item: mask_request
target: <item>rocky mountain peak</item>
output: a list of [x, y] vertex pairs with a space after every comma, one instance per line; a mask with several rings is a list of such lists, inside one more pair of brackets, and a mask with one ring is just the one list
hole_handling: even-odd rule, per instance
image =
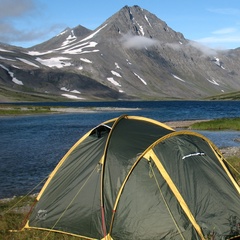
[[124, 35], [126, 34], [130, 34], [138, 36], [143, 36], [147, 38], [158, 39], [156, 40], [161, 41], [164, 43], [178, 42], [179, 41], [185, 42], [186, 40], [182, 33], [176, 32], [168, 26], [166, 22], [162, 21], [153, 14], [146, 10], [136, 5], [132, 6], [134, 7], [126, 6], [119, 11], [107, 20], [104, 24], [108, 24], [105, 30], [110, 29], [114, 30], [116, 33]]

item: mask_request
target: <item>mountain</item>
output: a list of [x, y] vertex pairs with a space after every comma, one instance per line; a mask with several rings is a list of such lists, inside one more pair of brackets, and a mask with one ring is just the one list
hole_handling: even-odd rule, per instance
[[35, 94], [43, 94], [47, 96], [56, 96], [58, 100], [63, 98], [77, 100], [121, 100], [137, 99], [148, 100], [171, 99], [201, 99], [220, 94], [233, 92], [240, 89], [240, 48], [224, 51], [210, 49], [202, 46], [193, 41], [184, 38], [183, 34], [173, 30], [163, 21], [159, 19], [153, 14], [137, 6], [125, 6], [99, 26], [96, 30], [92, 31], [80, 25], [72, 29], [68, 28], [54, 38], [28, 49], [0, 44], [0, 89], [6, 89], [14, 91]]

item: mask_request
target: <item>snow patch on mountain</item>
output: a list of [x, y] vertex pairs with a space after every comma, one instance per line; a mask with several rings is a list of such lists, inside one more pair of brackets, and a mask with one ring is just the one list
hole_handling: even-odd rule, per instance
[[223, 69], [225, 69], [223, 66], [223, 64], [218, 57], [214, 57], [214, 60], [213, 60], [215, 64]]
[[73, 30], [71, 30], [71, 33], [62, 44], [62, 46], [65, 46], [75, 41], [76, 41], [77, 37], [75, 35]]
[[173, 74], [171, 74], [174, 78], [183, 82], [184, 82], [186, 81], [177, 76]]
[[97, 49], [91, 50], [87, 50], [83, 51], [83, 49], [90, 48], [94, 48], [99, 44], [93, 41], [87, 41], [90, 40], [92, 38], [104, 28], [108, 25], [106, 24], [100, 28], [93, 33], [91, 34], [87, 37], [77, 42], [73, 42], [75, 41], [75, 36], [73, 32], [72, 32], [71, 36], [73, 37], [68, 37], [67, 41], [64, 42], [60, 48], [54, 49], [54, 51], [58, 51], [62, 50], [62, 53], [65, 54], [76, 54], [91, 53], [100, 51]]
[[120, 78], [122, 77], [121, 74], [120, 74], [117, 72], [112, 70], [111, 73], [116, 76]]
[[88, 40], [92, 38], [99, 32], [108, 25], [106, 24], [100, 28], [93, 33], [89, 35], [89, 36], [85, 38], [80, 41], [81, 42]]
[[81, 92], [77, 90], [71, 90], [70, 92], [74, 93], [81, 94]]
[[218, 85], [219, 87], [219, 83], [217, 83], [215, 79], [210, 80], [212, 79], [207, 79], [209, 82], [215, 85]]
[[60, 90], [65, 91], [71, 91], [65, 87], [61, 87], [63, 88], [60, 88]]
[[92, 61], [88, 59], [84, 58], [80, 58], [81, 61], [88, 63], [92, 63]]
[[49, 54], [53, 52], [52, 50], [44, 52], [32, 51], [28, 51], [27, 54], [33, 56], [37, 56]]
[[8, 50], [1, 48], [0, 47], [0, 51], [4, 52], [15, 53], [12, 51]]
[[139, 78], [137, 79], [140, 79], [144, 85], [147, 85], [147, 82], [137, 74], [133, 72], [133, 74], [137, 77]]
[[0, 64], [0, 68], [1, 67], [8, 72], [8, 73], [12, 79], [13, 82], [18, 85], [24, 85], [23, 82], [14, 77], [14, 73], [9, 70], [9, 69], [4, 66], [5, 65]]
[[63, 68], [61, 67], [71, 66], [71, 63], [65, 60], [71, 60], [70, 58], [62, 57], [55, 57], [48, 59], [42, 59], [38, 57], [37, 59], [36, 57], [36, 61], [37, 61], [44, 65], [53, 68], [51, 67]]
[[21, 58], [16, 57], [18, 58], [15, 59], [21, 60], [20, 61], [32, 66], [39, 68], [39, 66], [25, 59]]
[[66, 30], [65, 30], [61, 32], [56, 36], [59, 36], [65, 34], [68, 30], [67, 28]]
[[73, 95], [69, 94], [61, 94], [61, 95], [70, 99], [81, 100], [85, 99], [84, 98]]
[[130, 9], [129, 13], [131, 21], [132, 20], [134, 20], [134, 17]]
[[14, 65], [10, 65], [13, 67], [18, 69], [22, 69], [19, 67]]
[[152, 27], [146, 15], [144, 16], [147, 22], [151, 28], [152, 28]]
[[11, 61], [15, 61], [17, 60], [7, 58], [0, 56], [0, 59], [3, 60]]
[[145, 34], [142, 26], [136, 21], [136, 25], [137, 24], [139, 28], [138, 33], [140, 33], [140, 35], [144, 36]]
[[112, 83], [112, 84], [116, 86], [121, 87], [121, 85], [115, 80], [113, 79], [115, 78], [110, 77], [106, 79], [108, 80], [108, 81]]
[[132, 64], [127, 58], [126, 60], [127, 64], [132, 65]]
[[86, 43], [82, 43], [78, 45], [75, 45], [67, 49], [62, 52], [64, 54], [79, 54], [86, 53], [97, 52], [100, 50], [96, 49], [89, 51], [83, 51], [83, 49], [88, 48], [92, 48], [96, 47], [98, 43], [94, 42], [84, 42]]
[[61, 87], [63, 88], [59, 88], [63, 91], [74, 93], [80, 94], [82, 93], [77, 90], [72, 90], [65, 88], [67, 87]]
[[121, 69], [118, 63], [115, 62], [115, 69]]

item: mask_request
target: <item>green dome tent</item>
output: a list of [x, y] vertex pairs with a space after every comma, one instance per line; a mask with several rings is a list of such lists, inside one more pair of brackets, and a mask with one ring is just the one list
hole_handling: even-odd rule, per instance
[[220, 152], [214, 144], [205, 137], [197, 133], [189, 131], [175, 131], [166, 125], [157, 121], [142, 117], [125, 115], [102, 123], [84, 135], [65, 155], [50, 175], [37, 198], [37, 202], [32, 211], [24, 229], [39, 229], [64, 233], [80, 237], [84, 239], [137, 239], [142, 240], [153, 239], [212, 239], [227, 239], [237, 235], [240, 222], [240, 189], [229, 170]]

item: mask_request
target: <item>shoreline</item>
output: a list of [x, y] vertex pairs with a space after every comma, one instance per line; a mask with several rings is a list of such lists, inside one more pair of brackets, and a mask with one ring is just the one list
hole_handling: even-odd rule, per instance
[[114, 111], [112, 112], [127, 111], [135, 111], [142, 110], [139, 108], [134, 108], [114, 107], [64, 107], [58, 106], [60, 107], [55, 107], [49, 106], [51, 107], [45, 106], [4, 106], [0, 104], [0, 117], [14, 117], [18, 116], [35, 115], [53, 114], [76, 113], [88, 113], [103, 112], [107, 112]]
[[102, 112], [107, 111], [105, 112], [114, 111], [133, 111], [142, 110], [139, 108], [130, 108], [112, 107], [80, 107], [76, 108], [70, 107], [50, 107], [50, 112], [55, 113], [87, 113]]
[[[17, 110], [20, 112], [18, 113], [1, 114], [1, 111], [0, 113], [0, 117], [12, 117], [28, 115], [42, 115], [49, 114], [80, 113], [87, 113], [104, 112], [108, 112], [112, 111], [114, 112], [127, 111], [125, 112], [132, 111], [138, 111], [142, 109], [140, 108], [135, 108], [113, 107], [50, 107], [49, 106], [48, 111], [42, 111], [44, 112], [38, 111], [34, 112], [34, 109], [37, 108], [44, 110], [46, 108], [45, 107], [25, 106], [19, 106], [16, 108], [12, 106], [8, 106], [4, 107], [0, 105], [0, 110], [7, 110], [5, 111]], [[206, 120], [182, 120], [170, 121], [162, 122], [170, 127], [175, 128], [187, 128], [194, 123], [198, 122], [209, 121], [209, 119], [204, 119]]]
[[162, 122], [172, 128], [188, 128], [193, 124], [199, 122], [205, 122], [210, 120], [211, 119], [207, 119], [203, 120], [186, 120], [172, 121]]

